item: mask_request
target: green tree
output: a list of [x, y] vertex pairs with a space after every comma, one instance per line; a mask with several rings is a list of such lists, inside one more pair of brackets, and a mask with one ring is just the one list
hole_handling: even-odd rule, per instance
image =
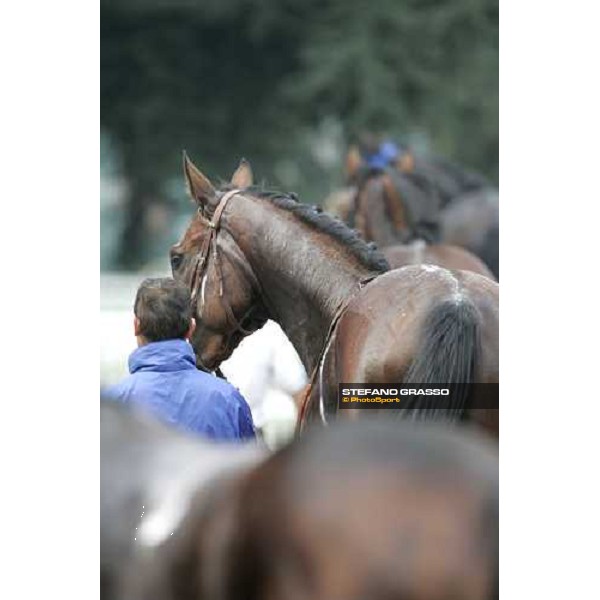
[[182, 201], [183, 185], [173, 199], [168, 183], [181, 175], [181, 150], [185, 148], [210, 175], [226, 179], [241, 156], [249, 157], [258, 175], [273, 184], [292, 189], [317, 202], [340, 180], [343, 146], [360, 131], [374, 128], [405, 140], [416, 133], [426, 137], [434, 151], [479, 170], [493, 179], [497, 176], [498, 144], [498, 0], [279, 0], [101, 0], [101, 126], [114, 139], [129, 184], [125, 220], [116, 262], [123, 268], [139, 268], [147, 257], [150, 235], [144, 220], [150, 206], [160, 204], [169, 207]]

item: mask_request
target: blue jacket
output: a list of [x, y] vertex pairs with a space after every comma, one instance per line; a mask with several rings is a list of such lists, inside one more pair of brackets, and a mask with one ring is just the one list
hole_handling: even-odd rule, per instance
[[129, 357], [129, 370], [131, 374], [119, 383], [104, 390], [104, 397], [143, 407], [163, 421], [181, 429], [215, 439], [236, 439], [253, 438], [255, 434], [250, 408], [237, 389], [226, 382], [196, 368], [194, 351], [186, 340], [176, 339], [150, 343], [136, 349]]

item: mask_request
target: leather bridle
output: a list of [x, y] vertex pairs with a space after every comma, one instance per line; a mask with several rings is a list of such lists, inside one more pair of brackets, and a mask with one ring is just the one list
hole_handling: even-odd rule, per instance
[[[240, 189], [233, 189], [223, 194], [219, 201], [211, 220], [206, 219], [199, 208], [198, 213], [203, 222], [208, 228], [208, 234], [202, 244], [199, 252], [195, 260], [195, 264], [192, 271], [191, 286], [191, 302], [193, 307], [197, 307], [199, 293], [206, 277], [211, 255], [214, 262], [218, 285], [219, 295], [228, 320], [233, 325], [233, 329], [229, 334], [227, 341], [228, 348], [231, 338], [238, 332], [245, 336], [249, 335], [262, 326], [267, 318], [255, 320], [262, 321], [261, 325], [250, 329], [243, 326], [252, 318], [254, 312], [261, 308], [253, 304], [240, 320], [236, 319], [230, 304], [224, 297], [223, 277], [219, 252], [218, 237], [223, 212], [229, 200], [239, 193]], [[248, 271], [253, 289], [260, 290], [260, 285], [250, 265], [248, 265]], [[202, 364], [201, 360], [197, 355], [197, 364], [206, 371], [210, 370]]]

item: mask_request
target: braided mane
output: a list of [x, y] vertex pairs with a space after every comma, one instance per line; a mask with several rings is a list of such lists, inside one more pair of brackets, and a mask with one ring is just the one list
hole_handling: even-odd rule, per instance
[[[323, 211], [320, 207], [310, 205], [300, 202], [295, 194], [265, 189], [259, 186], [252, 186], [242, 191], [259, 198], [267, 200], [277, 207], [287, 211], [295, 215], [304, 223], [315, 229], [332, 237], [348, 248], [351, 252], [364, 266], [373, 271], [384, 272], [390, 269], [387, 260], [374, 243], [366, 243], [355, 230], [351, 229], [340, 220]], [[226, 186], [223, 190], [231, 189], [231, 186]]]

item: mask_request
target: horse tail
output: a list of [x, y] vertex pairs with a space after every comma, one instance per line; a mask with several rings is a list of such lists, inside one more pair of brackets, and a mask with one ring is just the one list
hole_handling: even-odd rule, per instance
[[480, 329], [478, 315], [472, 303], [465, 299], [456, 300], [452, 299], [436, 305], [427, 316], [422, 331], [417, 353], [403, 380], [404, 384], [422, 385], [435, 384], [452, 384], [452, 392], [447, 409], [434, 406], [439, 403], [426, 396], [419, 396], [405, 409], [414, 417], [440, 417], [455, 420], [464, 418], [470, 390], [469, 384], [475, 381], [480, 348]]

